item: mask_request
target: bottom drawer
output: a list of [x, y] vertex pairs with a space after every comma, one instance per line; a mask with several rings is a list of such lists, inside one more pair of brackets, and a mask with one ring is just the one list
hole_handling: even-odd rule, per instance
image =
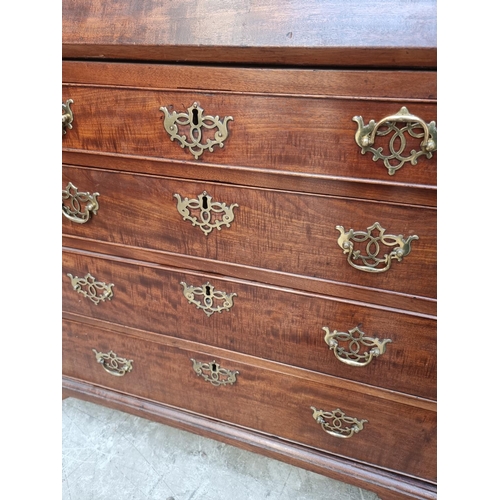
[[[158, 337], [157, 341], [121, 334], [72, 321], [63, 320], [63, 374], [67, 376], [241, 426], [328, 452], [433, 482], [436, 478], [436, 415], [433, 411], [381, 397], [372, 389], [370, 394], [363, 393], [363, 386], [337, 379], [325, 376], [320, 381], [302, 377], [306, 372], [240, 355], [235, 362], [225, 350], [220, 357], [204, 353], [202, 345], [189, 344], [189, 348], [167, 345], [165, 339]], [[320, 417], [311, 407], [324, 411], [324, 424], [318, 423], [313, 416]], [[388, 395], [380, 390], [380, 396]]]

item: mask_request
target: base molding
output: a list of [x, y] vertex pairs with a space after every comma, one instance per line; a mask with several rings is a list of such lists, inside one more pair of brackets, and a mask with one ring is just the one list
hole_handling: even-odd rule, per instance
[[278, 438], [259, 433], [161, 404], [120, 393], [67, 377], [62, 378], [63, 398], [73, 397], [95, 403], [213, 439], [253, 452], [344, 482], [372, 491], [383, 500], [435, 500], [437, 496], [436, 487], [428, 483], [385, 471], [313, 450], [301, 445], [283, 441]]

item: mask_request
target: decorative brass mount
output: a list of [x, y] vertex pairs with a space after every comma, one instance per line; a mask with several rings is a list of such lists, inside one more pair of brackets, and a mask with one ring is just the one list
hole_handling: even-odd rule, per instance
[[115, 376], [123, 376], [127, 373], [132, 372], [132, 366], [133, 360], [128, 360], [124, 358], [118, 357], [113, 351], [109, 351], [109, 353], [103, 353], [96, 350], [92, 349], [95, 354], [97, 362], [101, 364], [105, 371]]
[[[177, 210], [182, 215], [184, 220], [190, 220], [193, 226], [198, 226], [206, 236], [214, 229], [221, 230], [221, 226], [230, 227], [230, 224], [234, 219], [233, 209], [239, 206], [235, 203], [228, 206], [223, 202], [213, 202], [212, 197], [204, 191], [195, 199], [190, 199], [186, 198], [182, 199], [180, 195], [176, 193], [174, 196], [177, 200]], [[199, 218], [192, 214], [192, 212], [199, 212]], [[221, 219], [215, 219], [219, 214], [223, 214]]]
[[[373, 225], [367, 228], [367, 232], [350, 230], [345, 232], [344, 227], [339, 225], [335, 227], [340, 233], [338, 240], [338, 245], [343, 249], [343, 253], [348, 255], [348, 261], [350, 265], [359, 270], [372, 273], [379, 273], [387, 271], [391, 266], [392, 260], [401, 261], [403, 257], [407, 256], [411, 250], [411, 241], [420, 239], [417, 235], [411, 235], [405, 240], [402, 235], [397, 236], [385, 234], [385, 230], [377, 221]], [[382, 259], [378, 257], [381, 251], [380, 243], [390, 247], [398, 246], [389, 253], [384, 254]], [[361, 250], [354, 250], [354, 243], [366, 243], [366, 255], [361, 255]], [[359, 265], [355, 263], [359, 259], [364, 265]]]
[[[70, 279], [74, 290], [90, 300], [96, 305], [106, 300], [110, 300], [113, 296], [112, 288], [115, 284], [107, 284], [103, 282], [97, 282], [93, 276], [89, 273], [83, 278], [75, 277], [68, 273], [67, 275]], [[104, 292], [100, 296], [99, 294], [100, 290]], [[86, 290], [81, 287], [87, 287]]]
[[[78, 188], [69, 182], [65, 190], [62, 190], [62, 214], [73, 222], [81, 224], [87, 222], [92, 214], [96, 215], [99, 208], [97, 197], [100, 193], [78, 192]], [[69, 200], [67, 205], [63, 204], [65, 200]]]
[[[188, 108], [188, 113], [180, 113], [173, 111], [171, 115], [166, 106], [158, 108], [165, 114], [164, 123], [165, 131], [170, 135], [172, 141], [178, 140], [182, 148], [187, 147], [196, 160], [206, 150], [213, 152], [214, 145], [218, 145], [222, 148], [229, 134], [227, 126], [229, 120], [233, 120], [233, 116], [227, 116], [221, 121], [218, 115], [217, 116], [203, 115], [204, 109], [195, 101], [192, 106]], [[204, 144], [202, 144], [203, 136], [202, 130], [205, 129], [209, 130], [217, 128], [213, 139], [208, 138]], [[189, 140], [185, 134], [180, 135], [179, 130], [179, 126], [184, 127], [189, 127]]]
[[[357, 326], [346, 333], [334, 330], [332, 333], [327, 326], [322, 328], [326, 333], [324, 339], [329, 348], [334, 351], [335, 356], [342, 362], [349, 365], [358, 367], [368, 365], [374, 357], [378, 357], [386, 352], [386, 344], [393, 341], [390, 339], [385, 339], [381, 341], [377, 338], [364, 337], [366, 336]], [[339, 346], [339, 342], [348, 342], [347, 349], [343, 347]], [[361, 351], [362, 347], [366, 347], [370, 350]]]
[[327, 433], [332, 436], [340, 438], [350, 438], [353, 434], [358, 433], [363, 429], [363, 425], [369, 421], [365, 420], [359, 420], [355, 418], [346, 416], [345, 413], [338, 408], [330, 412], [327, 412], [322, 410], [318, 410], [314, 407], [310, 407], [313, 412], [313, 417], [316, 422], [321, 425], [322, 429]]
[[[209, 318], [214, 312], [220, 313], [224, 310], [229, 310], [233, 305], [233, 297], [238, 295], [235, 293], [228, 293], [220, 291], [215, 291], [215, 288], [208, 282], [199, 287], [188, 285], [184, 282], [179, 283], [183, 286], [183, 293], [189, 303], [195, 304], [198, 309], [202, 309]], [[214, 305], [214, 301], [222, 301], [222, 305]], [[200, 300], [196, 300], [196, 296], [200, 296]]]
[[66, 103], [62, 103], [62, 108], [63, 112], [62, 119], [62, 135], [66, 135], [66, 128], [71, 129], [72, 129], [73, 115], [73, 113], [70, 106], [74, 101], [71, 99], [67, 99]]
[[220, 367], [220, 365], [214, 361], [207, 363], [199, 362], [191, 358], [193, 365], [193, 370], [205, 380], [215, 386], [228, 385], [233, 385], [236, 381], [236, 376], [240, 373], [237, 371], [233, 371]]
[[[361, 149], [361, 153], [371, 152], [373, 156], [373, 161], [382, 160], [390, 175], [394, 175], [397, 170], [404, 166], [407, 162], [416, 165], [419, 157], [423, 155], [430, 159], [433, 152], [437, 150], [437, 130], [434, 120], [427, 124], [417, 116], [410, 114], [406, 107], [402, 107], [398, 113], [384, 118], [377, 122], [371, 119], [366, 126], [361, 116], [356, 116], [352, 118], [358, 125], [358, 129], [355, 135], [355, 141]], [[386, 155], [382, 154], [383, 147], [376, 148], [372, 147], [376, 137], [386, 136], [393, 132], [388, 145], [390, 154]], [[406, 133], [413, 138], [421, 139], [420, 152], [412, 149], [409, 153], [405, 151], [407, 147]], [[396, 123], [406, 123], [402, 128], [397, 127]]]

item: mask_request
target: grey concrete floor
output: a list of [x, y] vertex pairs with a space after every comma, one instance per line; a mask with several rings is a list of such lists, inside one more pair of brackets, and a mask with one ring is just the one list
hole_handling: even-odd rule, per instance
[[116, 498], [132, 500], [378, 500], [375, 494], [272, 459], [206, 438], [118, 411], [68, 397], [62, 403], [62, 500], [94, 500]]

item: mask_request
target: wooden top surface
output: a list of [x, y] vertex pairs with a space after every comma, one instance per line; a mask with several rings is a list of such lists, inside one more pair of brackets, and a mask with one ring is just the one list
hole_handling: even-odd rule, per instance
[[97, 58], [101, 60], [135, 60], [189, 62], [202, 62], [342, 67], [404, 67], [435, 68], [437, 56], [436, 0], [385, 0], [379, 1], [357, 0], [292, 0], [283, 3], [272, 0], [185, 0], [181, 2], [169, 0], [62, 0], [62, 29], [63, 57], [67, 59], [84, 58]]

